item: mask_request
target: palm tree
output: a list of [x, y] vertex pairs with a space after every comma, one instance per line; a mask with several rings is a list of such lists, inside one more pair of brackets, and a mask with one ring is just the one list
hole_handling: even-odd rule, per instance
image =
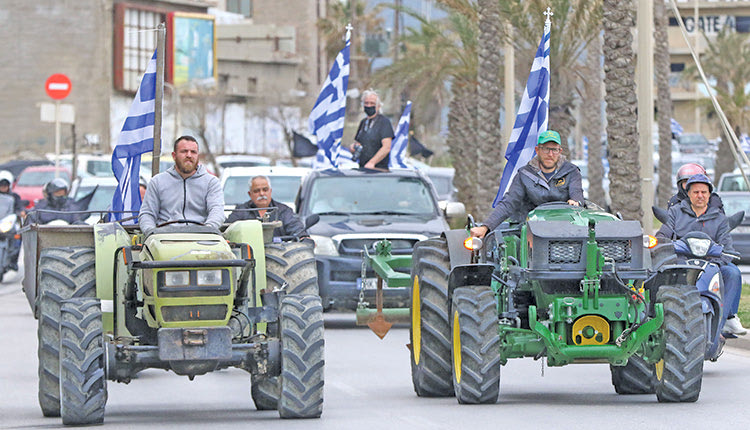
[[665, 206], [671, 196], [672, 184], [672, 168], [671, 151], [672, 147], [671, 130], [672, 104], [669, 82], [670, 62], [667, 31], [668, 21], [664, 1], [654, 1], [654, 8], [654, 67], [657, 89], [656, 112], [659, 134], [659, 157], [658, 174], [657, 201], [660, 206]]
[[[750, 79], [750, 37], [745, 33], [738, 33], [724, 29], [720, 32], [714, 40], [706, 39], [707, 51], [700, 57], [705, 72], [710, 81], [716, 81], [712, 89], [730, 124], [737, 134], [740, 130], [747, 130], [750, 125], [750, 111], [746, 110], [750, 103], [750, 94], [747, 90]], [[725, 136], [718, 148], [715, 166], [715, 178], [719, 178], [721, 174], [733, 170], [735, 161], [733, 156], [729, 137]], [[685, 73], [687, 77], [698, 78], [697, 69], [693, 66], [685, 69]], [[710, 108], [705, 111], [714, 112], [710, 101], [706, 99], [705, 106]]]
[[[601, 0], [529, 0], [521, 2], [514, 0], [499, 0], [502, 14], [512, 25], [513, 33], [503, 35], [512, 42], [516, 50], [517, 77], [525, 79], [541, 36], [545, 17], [543, 13], [549, 6], [553, 12], [550, 45], [550, 67], [551, 71], [549, 128], [559, 131], [562, 136], [569, 136], [575, 125], [573, 110], [578, 96], [582, 93], [583, 71], [582, 59], [588, 43], [600, 33], [598, 24], [601, 20]], [[563, 144], [567, 149], [567, 143], [564, 138]]]
[[602, 69], [601, 64], [602, 46], [601, 37], [597, 36], [592, 39], [587, 46], [585, 75], [584, 80], [584, 92], [581, 102], [582, 132], [588, 139], [588, 176], [589, 182], [588, 199], [602, 207], [606, 207], [606, 202], [603, 181], [604, 174], [601, 153], [602, 149], [601, 138], [603, 131], [603, 124], [601, 112], [602, 94]]
[[612, 210], [621, 213], [625, 219], [640, 220], [642, 215], [641, 202], [641, 188], [638, 143], [637, 118], [636, 112], [637, 102], [635, 80], [632, 28], [634, 24], [633, 0], [603, 0], [603, 11], [604, 41], [603, 46], [605, 79], [608, 147], [610, 170], [610, 193]]

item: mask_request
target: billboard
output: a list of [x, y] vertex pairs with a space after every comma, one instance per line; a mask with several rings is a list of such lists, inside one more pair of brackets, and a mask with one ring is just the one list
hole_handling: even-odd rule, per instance
[[205, 82], [211, 80], [215, 83], [217, 78], [216, 38], [215, 22], [214, 17], [210, 15], [176, 12], [168, 13], [167, 24], [167, 57], [166, 62], [167, 81], [178, 87], [202, 81]]

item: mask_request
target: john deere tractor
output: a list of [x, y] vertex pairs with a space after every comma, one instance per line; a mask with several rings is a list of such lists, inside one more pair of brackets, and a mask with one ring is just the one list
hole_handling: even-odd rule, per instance
[[[529, 357], [545, 360], [548, 366], [561, 366], [573, 363], [609, 363], [613, 385], [619, 394], [656, 393], [659, 402], [695, 402], [699, 396], [702, 378], [704, 339], [701, 302], [698, 292], [675, 272], [665, 275], [652, 265], [640, 223], [624, 220], [603, 211], [569, 206], [563, 203], [548, 203], [530, 212], [525, 222], [518, 224], [505, 223], [482, 239], [470, 238], [466, 230], [450, 230], [439, 237], [416, 243], [411, 264], [411, 366], [414, 389], [419, 396], [456, 396], [460, 403], [494, 403], [499, 399], [501, 367], [513, 358]], [[376, 268], [391, 258], [384, 254], [369, 257]], [[401, 275], [379, 270], [389, 284]]]
[[162, 225], [146, 237], [136, 227], [110, 223], [60, 226], [36, 225], [25, 227], [23, 236], [26, 277], [23, 286], [38, 322], [39, 358], [39, 400], [44, 416], [61, 416], [65, 425], [102, 423], [107, 399], [107, 381], [130, 382], [138, 372], [148, 368], [166, 369], [189, 378], [232, 366], [248, 371], [252, 380], [251, 395], [258, 409], [277, 409], [282, 418], [316, 418], [322, 414], [324, 350], [322, 308], [317, 289], [317, 276], [311, 247], [299, 242], [272, 243], [273, 224], [239, 220], [222, 231], [190, 223]]

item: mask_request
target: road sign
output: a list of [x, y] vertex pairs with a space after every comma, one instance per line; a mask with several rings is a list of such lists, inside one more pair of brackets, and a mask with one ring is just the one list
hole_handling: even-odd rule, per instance
[[68, 77], [63, 74], [52, 74], [47, 80], [45, 84], [45, 89], [47, 94], [53, 99], [57, 100], [61, 100], [68, 96], [71, 90], [72, 86], [71, 82]]
[[75, 124], [75, 109], [73, 104], [60, 104], [49, 102], [43, 102], [39, 104], [41, 113], [40, 118], [42, 122], [54, 123], [54, 122], [58, 121], [63, 124]]

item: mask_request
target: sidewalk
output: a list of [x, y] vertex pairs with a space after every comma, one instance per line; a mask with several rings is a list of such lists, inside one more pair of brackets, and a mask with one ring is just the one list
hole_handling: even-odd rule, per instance
[[728, 339], [726, 342], [726, 346], [741, 349], [750, 350], [750, 333], [748, 335], [740, 336], [735, 339]]

